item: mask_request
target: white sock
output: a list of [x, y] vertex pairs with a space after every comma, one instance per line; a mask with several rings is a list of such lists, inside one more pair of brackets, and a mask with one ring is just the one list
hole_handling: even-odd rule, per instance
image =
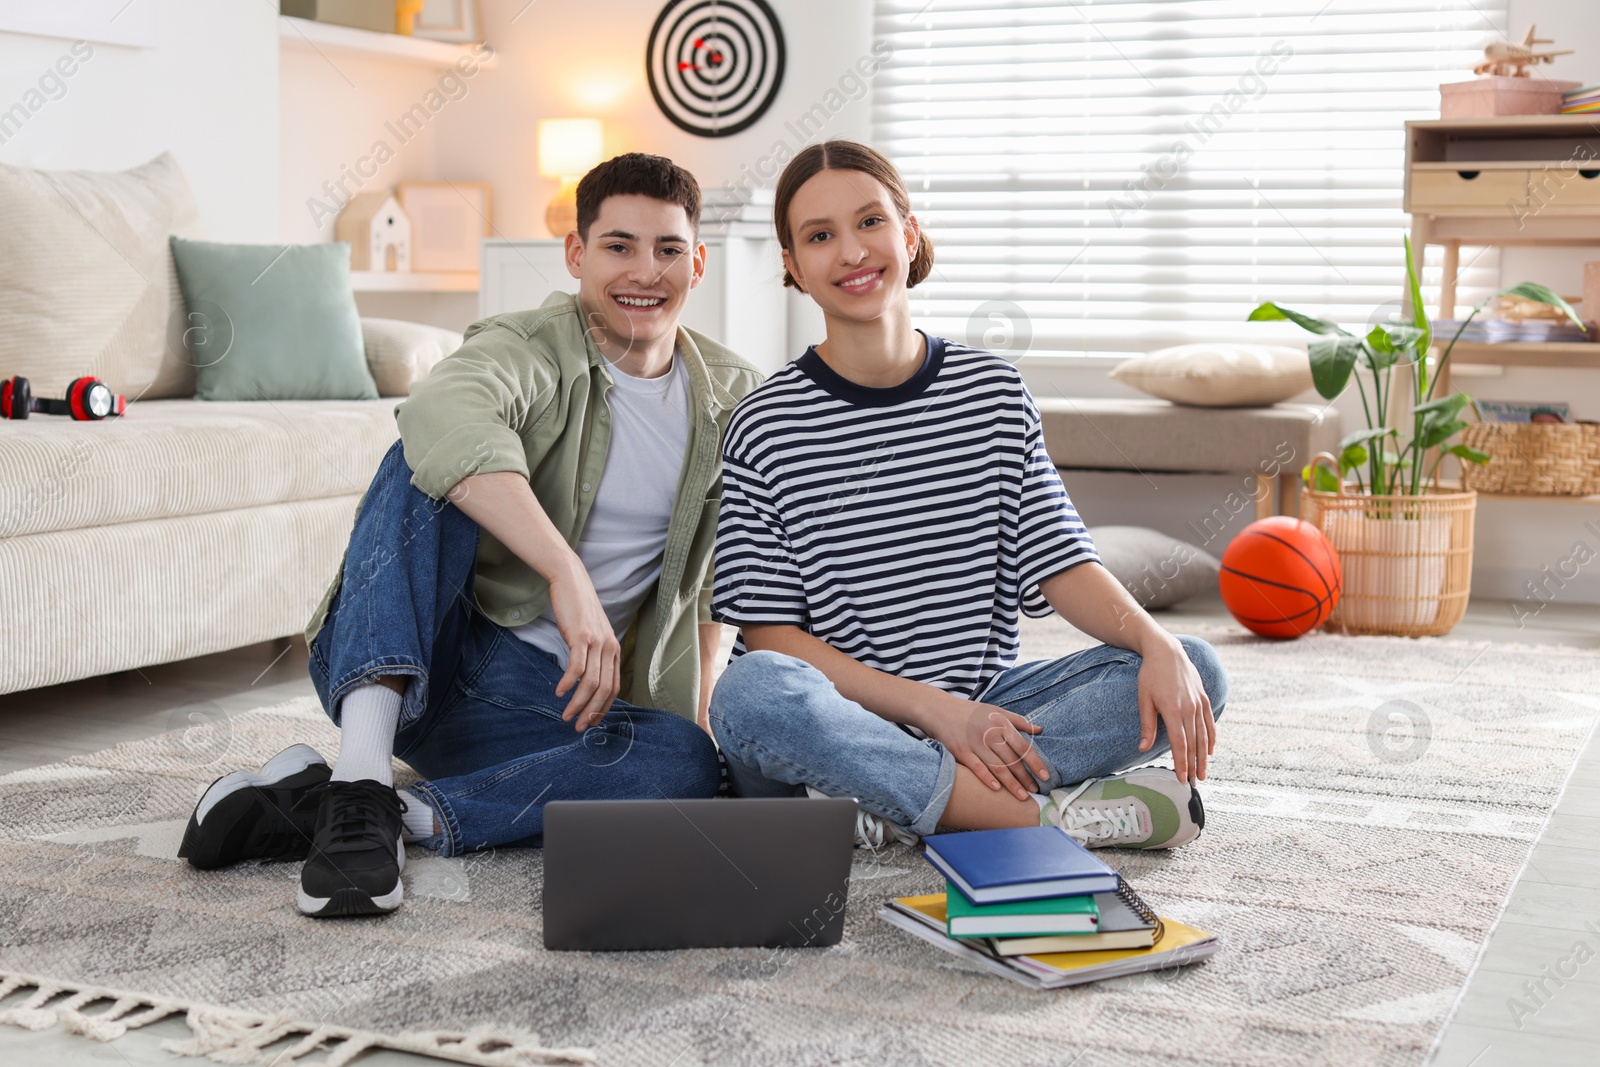
[[1045, 812], [1046, 807], [1051, 803], [1051, 796], [1047, 793], [1030, 793], [1029, 796], [1036, 802], [1040, 809], [1040, 821], [1041, 825], [1055, 825]]
[[339, 754], [331, 776], [332, 781], [374, 780], [386, 785], [393, 785], [391, 758], [399, 719], [401, 695], [383, 685], [372, 683], [355, 688], [343, 698], [341, 704], [341, 738]]
[[397, 792], [403, 804], [403, 839], [408, 843], [420, 841], [436, 836], [438, 831], [433, 810], [426, 802], [408, 790], [402, 789]]

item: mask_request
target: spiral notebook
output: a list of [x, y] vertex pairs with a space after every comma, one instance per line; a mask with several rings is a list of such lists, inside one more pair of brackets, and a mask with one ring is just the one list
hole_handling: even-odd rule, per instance
[[1087, 934], [999, 937], [989, 939], [989, 945], [1001, 956], [1036, 955], [1052, 953], [1141, 948], [1149, 948], [1161, 938], [1163, 921], [1125, 880], [1115, 892], [1093, 895], [1100, 917], [1098, 930]]

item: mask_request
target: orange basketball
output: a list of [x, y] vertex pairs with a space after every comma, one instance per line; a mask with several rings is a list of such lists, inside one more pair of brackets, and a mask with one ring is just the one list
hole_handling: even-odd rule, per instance
[[1238, 622], [1261, 637], [1295, 638], [1323, 623], [1337, 604], [1342, 587], [1342, 569], [1335, 549], [1315, 525], [1290, 516], [1274, 516], [1251, 523], [1231, 541], [1221, 557], [1220, 591], [1226, 607]]

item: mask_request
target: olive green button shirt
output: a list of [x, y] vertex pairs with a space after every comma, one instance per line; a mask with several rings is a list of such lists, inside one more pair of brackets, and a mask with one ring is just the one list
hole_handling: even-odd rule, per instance
[[[461, 348], [437, 364], [395, 410], [412, 484], [434, 499], [442, 499], [457, 482], [473, 474], [512, 470], [528, 478], [541, 507], [570, 546], [577, 546], [605, 466], [611, 434], [605, 395], [613, 383], [606, 361], [585, 329], [575, 296], [555, 292], [537, 309], [494, 317], [471, 325]], [[690, 433], [670, 519], [661, 572], [624, 639], [621, 698], [637, 706], [659, 708], [694, 718], [699, 694], [698, 624], [711, 622], [712, 558], [721, 495], [720, 454], [722, 436], [734, 405], [763, 381], [760, 371], [709, 338], [680, 326], [676, 343], [690, 380]], [[478, 607], [495, 623], [512, 628], [537, 618], [550, 603], [546, 581], [487, 531], [481, 531], [476, 561], [475, 596]], [[341, 581], [336, 574], [305, 632], [308, 645], [320, 629]]]

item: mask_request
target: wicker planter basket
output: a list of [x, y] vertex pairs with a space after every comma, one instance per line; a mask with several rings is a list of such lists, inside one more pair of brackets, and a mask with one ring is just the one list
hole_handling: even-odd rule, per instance
[[[1307, 520], [1324, 532], [1340, 557], [1344, 585], [1338, 603], [1323, 627], [1340, 633], [1409, 636], [1435, 636], [1447, 633], [1463, 618], [1470, 592], [1476, 492], [1445, 489], [1418, 496], [1306, 491]], [[1337, 470], [1337, 460], [1323, 452], [1318, 458], [1327, 458]]]
[[1481, 492], [1526, 495], [1583, 495], [1600, 493], [1600, 424], [1511, 424], [1474, 423], [1462, 431], [1462, 443], [1491, 455], [1488, 463], [1482, 465], [1462, 463], [1463, 487]]

